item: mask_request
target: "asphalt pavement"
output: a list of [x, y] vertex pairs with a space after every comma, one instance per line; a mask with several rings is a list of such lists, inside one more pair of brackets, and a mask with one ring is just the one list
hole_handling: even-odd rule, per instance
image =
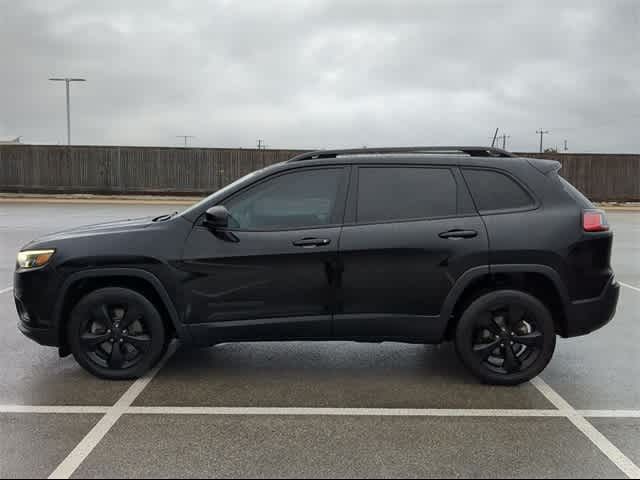
[[0, 348], [0, 477], [178, 477], [432, 477], [623, 478], [640, 476], [640, 270], [640, 213], [611, 212], [608, 217], [615, 231], [613, 263], [619, 280], [623, 283], [618, 314], [610, 326], [587, 337], [559, 341], [556, 356], [541, 378], [516, 388], [482, 386], [461, 367], [450, 345], [423, 346], [388, 343], [374, 345], [339, 342], [302, 343], [291, 342], [228, 344], [205, 350], [188, 350], [175, 345], [165, 363], [145, 379], [134, 382], [105, 382], [89, 376], [71, 358], [59, 359], [56, 350], [37, 346], [16, 331], [17, 318], [10, 290], [17, 249], [38, 235], [90, 223], [166, 213], [180, 207], [155, 205], [58, 204], [0, 203], [0, 320], [4, 327]]

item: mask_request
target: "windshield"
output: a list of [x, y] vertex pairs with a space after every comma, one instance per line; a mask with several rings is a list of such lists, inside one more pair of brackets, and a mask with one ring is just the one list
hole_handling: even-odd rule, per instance
[[187, 216], [191, 213], [199, 210], [205, 205], [211, 201], [214, 197], [219, 195], [223, 196], [226, 192], [231, 190], [238, 185], [247, 180], [258, 175], [263, 169], [252, 172], [238, 179], [213, 193], [199, 202], [193, 205], [181, 213], [182, 216]]

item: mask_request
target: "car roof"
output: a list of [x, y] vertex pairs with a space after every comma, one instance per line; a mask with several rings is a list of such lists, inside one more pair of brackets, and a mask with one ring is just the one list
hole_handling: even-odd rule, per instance
[[479, 146], [413, 146], [409, 147], [369, 147], [345, 149], [321, 150], [301, 153], [288, 161], [293, 163], [294, 162], [314, 159], [329, 158], [336, 158], [341, 156], [360, 155], [395, 154], [462, 154], [474, 157], [500, 157], [504, 158], [513, 157], [514, 155], [505, 150], [493, 147]]
[[396, 164], [401, 165], [413, 164], [418, 165], [483, 166], [503, 168], [508, 168], [512, 165], [521, 163], [528, 160], [520, 157], [478, 157], [461, 154], [427, 154], [405, 153], [395, 153], [393, 154], [366, 154], [340, 155], [336, 157], [324, 158], [316, 158], [293, 161], [288, 161], [274, 165], [275, 169], [284, 170], [301, 167], [329, 165], [362, 164]]

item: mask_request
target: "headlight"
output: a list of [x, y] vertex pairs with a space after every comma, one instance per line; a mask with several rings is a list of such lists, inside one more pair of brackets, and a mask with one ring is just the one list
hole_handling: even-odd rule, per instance
[[44, 266], [49, 263], [51, 258], [56, 251], [52, 249], [50, 250], [41, 250], [23, 251], [18, 253], [17, 259], [18, 267], [21, 269], [27, 269], [36, 268]]

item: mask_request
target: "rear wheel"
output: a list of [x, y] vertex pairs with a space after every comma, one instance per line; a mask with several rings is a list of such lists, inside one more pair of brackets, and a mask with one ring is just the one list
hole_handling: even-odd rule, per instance
[[556, 341], [555, 327], [551, 314], [545, 305], [536, 298], [524, 292], [512, 290], [501, 290], [484, 295], [475, 300], [462, 315], [456, 331], [456, 348], [460, 358], [467, 368], [485, 383], [500, 385], [517, 385], [532, 379], [541, 373], [551, 360], [555, 349]]
[[158, 311], [148, 299], [137, 292], [123, 288], [104, 288], [90, 293], [81, 299], [72, 311], [67, 333], [70, 347], [77, 362], [89, 372], [101, 378], [117, 380], [135, 379], [143, 375], [159, 361], [165, 351], [166, 335], [164, 324]]

